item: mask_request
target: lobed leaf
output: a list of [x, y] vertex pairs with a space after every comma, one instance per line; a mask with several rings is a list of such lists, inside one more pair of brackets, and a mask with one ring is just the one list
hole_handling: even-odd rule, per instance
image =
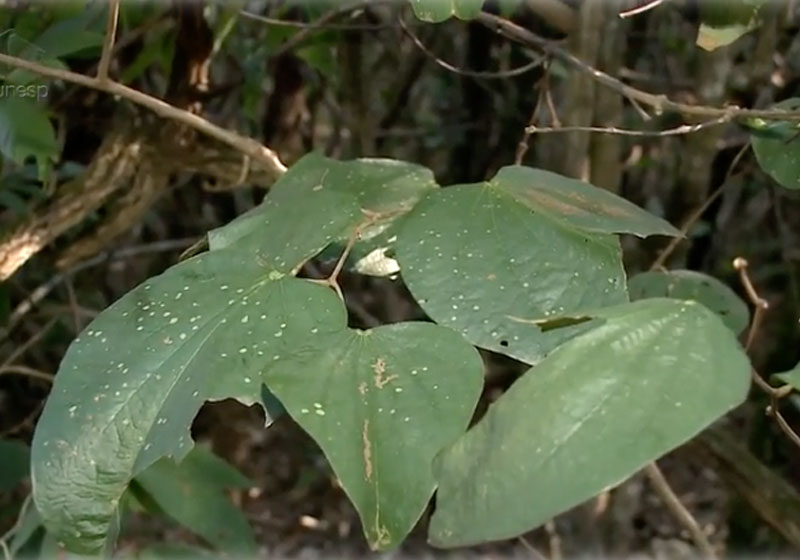
[[463, 432], [471, 417], [482, 388], [482, 363], [476, 351], [459, 336], [448, 329], [427, 323], [401, 323], [364, 331], [346, 330], [323, 337], [318, 345], [288, 361], [282, 361], [264, 375], [267, 384], [283, 403], [290, 414], [319, 444], [359, 513], [371, 549], [384, 550], [397, 546], [410, 531], [426, 507], [435, 487], [431, 466], [434, 455]]
[[34, 499], [47, 527], [73, 551], [93, 552], [101, 549], [119, 500], [131, 479], [163, 456], [179, 460], [192, 448], [188, 427], [205, 400], [234, 397], [247, 404], [261, 401], [261, 372], [293, 349], [304, 346], [312, 334], [341, 326], [345, 313], [338, 298], [329, 289], [268, 270], [253, 254], [229, 250], [211, 252], [181, 263], [130, 292], [98, 317], [70, 347], [60, 367], [34, 437], [32, 457]]
[[712, 313], [695, 302], [651, 299], [600, 310], [607, 322], [563, 345], [522, 377], [489, 410], [479, 423], [438, 457], [434, 468], [439, 487], [436, 509], [429, 528], [429, 541], [439, 547], [462, 546], [517, 536], [629, 477], [649, 462], [680, 445], [745, 399], [750, 385], [750, 362], [731, 331]]

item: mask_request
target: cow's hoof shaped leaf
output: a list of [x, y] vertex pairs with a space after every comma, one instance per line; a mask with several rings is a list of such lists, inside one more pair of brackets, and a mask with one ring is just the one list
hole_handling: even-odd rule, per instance
[[478, 353], [457, 334], [445, 328], [427, 323], [401, 323], [364, 331], [346, 330], [320, 339], [318, 347], [291, 361], [281, 363], [267, 373], [265, 381], [295, 419], [319, 444], [359, 513], [368, 542], [373, 549], [384, 550], [397, 546], [412, 528], [426, 507], [435, 487], [431, 464], [436, 453], [463, 433], [472, 415], [482, 387], [483, 366]]

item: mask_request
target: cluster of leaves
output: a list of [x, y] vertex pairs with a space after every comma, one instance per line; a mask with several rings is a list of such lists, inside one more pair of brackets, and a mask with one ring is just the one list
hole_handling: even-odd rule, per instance
[[[66, 68], [63, 58], [87, 54], [94, 57], [103, 40], [104, 6], [96, 5], [86, 8], [83, 2], [65, 2], [56, 8], [35, 9], [15, 17], [13, 26], [6, 24], [0, 40], [0, 49], [5, 54], [34, 61], [57, 68]], [[43, 178], [57, 158], [60, 151], [55, 132], [45, 105], [41, 102], [47, 91], [47, 85], [39, 76], [22, 69], [0, 68], [0, 78], [3, 87], [0, 97], [0, 152], [3, 157], [17, 164], [23, 164], [28, 157], [35, 157], [39, 173], [39, 178]], [[8, 12], [3, 17], [11, 17]]]
[[[721, 318], [699, 303], [667, 297], [709, 299], [713, 308], [741, 328], [741, 309], [728, 309], [711, 284], [702, 285], [713, 293], [674, 292], [658, 280], [641, 278], [639, 297], [660, 296], [630, 303], [616, 233], [677, 235], [670, 225], [606, 191], [549, 172], [518, 166], [505, 167], [489, 182], [439, 188], [427, 168], [390, 160], [335, 161], [312, 153], [293, 166], [258, 207], [209, 235], [210, 251], [179, 264], [141, 285], [108, 308], [75, 340], [64, 359], [34, 437], [32, 459], [35, 504], [47, 528], [69, 549], [89, 553], [106, 547], [120, 502], [130, 485], [165, 457], [179, 462], [193, 448], [188, 428], [203, 402], [233, 397], [246, 404], [262, 402], [263, 385], [319, 444], [360, 515], [367, 540], [374, 549], [393, 549], [410, 532], [438, 486], [437, 508], [430, 527], [430, 541], [446, 548], [516, 535], [620, 481], [692, 436], [744, 399], [749, 385], [749, 364], [734, 335]], [[400, 323], [363, 331], [348, 328], [345, 305], [328, 286], [294, 276], [304, 262], [332, 244], [356, 240], [356, 252], [377, 246], [397, 261], [403, 281], [434, 323]], [[474, 427], [466, 431], [482, 389], [483, 367], [475, 346], [511, 356], [532, 366]]]
[[[31, 455], [34, 502], [15, 528], [12, 553], [30, 544], [42, 523], [47, 529], [42, 550], [60, 546], [85, 554], [112, 548], [121, 510], [142, 508], [163, 513], [190, 528], [216, 548], [248, 553], [256, 546], [245, 520], [224, 497], [224, 488], [246, 486], [248, 482], [193, 444], [188, 429], [202, 403], [229, 398], [263, 406], [269, 419], [285, 411], [318, 442], [359, 514], [371, 548], [389, 550], [402, 542], [437, 491], [437, 507], [428, 532], [432, 543], [446, 548], [516, 536], [615, 484], [687, 440], [746, 398], [751, 367], [736, 338], [750, 322], [747, 308], [735, 294], [715, 279], [692, 271], [649, 272], [626, 279], [617, 235], [680, 235], [675, 228], [611, 193], [543, 170], [511, 165], [486, 182], [440, 188], [427, 168], [392, 160], [335, 161], [312, 153], [293, 166], [258, 207], [208, 235], [210, 250], [150, 279], [108, 308], [75, 340], [64, 359], [35, 434]], [[295, 276], [305, 262], [325, 251], [344, 247], [355, 257], [346, 262], [361, 272], [398, 274], [432, 322], [400, 323], [363, 331], [348, 327], [346, 306], [329, 286]], [[31, 102], [26, 109], [0, 107], [3, 155], [18, 162], [33, 154], [41, 163], [54, 159], [55, 137], [42, 107]], [[753, 149], [764, 170], [787, 188], [800, 188], [795, 124], [752, 122]], [[528, 363], [530, 369], [468, 430], [484, 382], [479, 347]], [[416, 15], [427, 21], [476, 17], [482, 0], [411, 1]], [[80, 18], [81, 31], [70, 48], [44, 47], [50, 28], [24, 43], [44, 50], [53, 65], [59, 57], [100, 45], [100, 34]], [[9, 458], [0, 480], [22, 477], [27, 448], [2, 449]], [[27, 112], [27, 124], [41, 122], [29, 143], [13, 120]], [[5, 83], [32, 83], [34, 77], [15, 71], [4, 76]], [[392, 262], [391, 268], [371, 266], [374, 254]], [[797, 371], [778, 377], [797, 387]], [[794, 109], [796, 99], [779, 106]]]

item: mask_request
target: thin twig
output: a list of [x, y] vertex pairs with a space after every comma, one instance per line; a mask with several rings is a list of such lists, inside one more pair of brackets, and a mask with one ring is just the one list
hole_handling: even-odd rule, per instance
[[19, 68], [47, 77], [73, 83], [120, 97], [151, 110], [159, 116], [180, 122], [228, 145], [258, 161], [264, 162], [275, 176], [283, 174], [287, 169], [276, 153], [255, 140], [219, 126], [193, 113], [173, 106], [161, 100], [112, 80], [103, 80], [69, 71], [47, 66], [34, 62], [0, 53], [0, 63]]
[[777, 408], [777, 402], [767, 407], [766, 413], [773, 417], [780, 428], [784, 433], [796, 446], [800, 447], [800, 437], [791, 427]]
[[[750, 349], [762, 322], [763, 316], [769, 307], [769, 302], [760, 296], [751, 279], [748, 272], [749, 263], [743, 257], [737, 257], [733, 262], [733, 266], [739, 273], [741, 282], [749, 300], [755, 309], [748, 333], [745, 348]], [[781, 399], [793, 392], [785, 385], [781, 387], [772, 387], [755, 369], [751, 369], [751, 376], [755, 384], [770, 397], [770, 404], [766, 409], [767, 415], [775, 419], [776, 423], [781, 430], [796, 446], [800, 447], [800, 437], [787, 422], [779, 410]]]
[[731, 119], [727, 116], [723, 116], [715, 119], [695, 124], [685, 124], [674, 128], [657, 131], [623, 129], [615, 127], [579, 126], [549, 127], [540, 127], [533, 125], [527, 126], [526, 131], [532, 134], [545, 133], [578, 132], [590, 132], [628, 136], [639, 137], [663, 137], [684, 135], [694, 133], [706, 129], [722, 125], [729, 123]]
[[529, 148], [529, 142], [531, 134], [529, 130], [536, 123], [537, 117], [545, 97], [545, 93], [549, 91], [549, 62], [545, 62], [545, 69], [543, 75], [537, 83], [536, 87], [539, 91], [536, 102], [529, 118], [528, 126], [524, 129], [523, 136], [518, 143], [514, 160], [516, 165], [521, 165], [523, 159]]
[[55, 275], [39, 286], [24, 300], [18, 304], [10, 314], [5, 328], [0, 330], [0, 341], [4, 340], [22, 319], [28, 313], [65, 279], [83, 270], [100, 264], [106, 261], [122, 260], [144, 254], [159, 252], [165, 252], [183, 249], [192, 244], [195, 239], [178, 239], [176, 240], [164, 240], [147, 244], [132, 246], [102, 253], [79, 263], [67, 270]]
[[341, 16], [363, 8], [369, 5], [374, 5], [387, 2], [392, 0], [361, 0], [356, 2], [336, 7], [330, 10], [291, 37], [276, 50], [271, 56], [274, 59], [279, 57], [295, 49], [302, 43], [308, 39], [315, 30], [326, 27], [333, 20]]
[[18, 432], [27, 426], [32, 424], [35, 419], [41, 411], [44, 406], [46, 399], [40, 399], [32, 411], [19, 422], [6, 429], [0, 431], [0, 438], [5, 438]]
[[239, 14], [245, 18], [271, 25], [299, 28], [299, 29], [326, 30], [351, 31], [375, 31], [395, 27], [391, 24], [348, 24], [326, 23], [321, 25], [318, 23], [293, 20], [284, 20], [265, 16], [244, 10], [240, 10]]
[[523, 536], [519, 536], [518, 539], [519, 541], [527, 551], [531, 553], [532, 557], [538, 560], [548, 560], [546, 556], [541, 552], [531, 543]]
[[546, 60], [546, 56], [541, 56], [519, 67], [508, 70], [498, 71], [475, 71], [461, 68], [453, 65], [441, 59], [434, 53], [422, 42], [420, 38], [411, 31], [401, 16], [398, 16], [398, 22], [403, 31], [411, 40], [416, 47], [439, 66], [453, 73], [468, 77], [484, 79], [505, 79], [524, 74], [535, 68], [539, 67]]
[[623, 11], [619, 14], [619, 18], [628, 18], [648, 11], [662, 4], [664, 0], [646, 0], [643, 4], [631, 9]]
[[47, 334], [54, 324], [55, 324], [59, 318], [55, 317], [50, 320], [32, 336], [22, 344], [16, 347], [12, 353], [0, 364], [0, 368], [7, 366], [18, 360], [22, 356], [46, 334]]
[[74, 331], [76, 336], [82, 331], [82, 323], [80, 317], [79, 305], [71, 277], [66, 277], [64, 283], [66, 289], [70, 312], [72, 318]]
[[551, 560], [562, 560], [563, 555], [562, 553], [561, 538], [558, 532], [558, 529], [554, 518], [545, 523], [545, 530], [548, 534], [550, 555]]
[[0, 541], [5, 542], [17, 532], [21, 526], [26, 514], [32, 499], [32, 495], [28, 494], [25, 499], [24, 499], [16, 520], [13, 526], [4, 534], [0, 537]]
[[745, 349], [749, 351], [760, 327], [763, 319], [763, 315], [769, 307], [769, 302], [760, 297], [753, 284], [749, 276], [748, 269], [749, 264], [747, 260], [741, 257], [736, 257], [733, 262], [733, 268], [739, 272], [740, 280], [744, 288], [749, 299], [755, 308], [745, 345]]
[[645, 468], [645, 472], [656, 491], [672, 514], [683, 526], [689, 533], [693, 541], [705, 558], [716, 558], [716, 552], [696, 520], [691, 513], [682, 503], [672, 489], [658, 466], [654, 462], [649, 464]]
[[538, 49], [593, 77], [597, 82], [630, 99], [654, 109], [656, 113], [673, 112], [687, 116], [702, 117], [710, 119], [726, 116], [731, 119], [750, 118], [760, 118], [766, 120], [800, 121], [800, 110], [786, 111], [775, 109], [757, 109], [741, 108], [736, 106], [718, 107], [690, 104], [677, 102], [662, 94], [653, 94], [631, 86], [608, 74], [588, 64], [555, 42], [544, 38], [504, 18], [484, 11], [477, 16], [476, 20], [503, 36], [527, 46]]
[[749, 147], [749, 142], [747, 142], [736, 155], [727, 170], [726, 175], [720, 185], [706, 200], [706, 201], [689, 216], [681, 228], [681, 236], [675, 236], [652, 264], [649, 270], [655, 270], [663, 268], [667, 260], [681, 243], [687, 238], [689, 231], [708, 209], [718, 198], [722, 194], [734, 171]]
[[52, 375], [24, 365], [10, 365], [6, 366], [0, 367], [0, 376], [9, 374], [13, 374], [25, 376], [35, 379], [42, 380], [52, 384], [53, 377]]
[[102, 48], [101, 56], [97, 73], [97, 79], [102, 82], [107, 81], [112, 57], [114, 50], [114, 45], [116, 37], [118, 23], [120, 4], [120, 0], [109, 0], [108, 9], [108, 17], [106, 31]]

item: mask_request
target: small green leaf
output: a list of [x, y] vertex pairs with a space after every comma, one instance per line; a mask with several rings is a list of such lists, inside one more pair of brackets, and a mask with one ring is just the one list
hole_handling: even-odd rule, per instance
[[411, 0], [411, 2], [414, 12], [418, 19], [429, 22], [436, 23], [444, 21], [453, 16], [465, 20], [474, 19], [481, 11], [483, 4], [483, 0]]
[[[796, 123], [781, 122], [787, 129], [785, 137], [779, 138], [766, 137], [755, 133], [751, 136], [754, 153], [761, 169], [781, 185], [790, 189], [800, 189], [800, 129]], [[781, 109], [792, 111], [800, 110], [800, 98], [789, 98], [773, 106], [774, 109]], [[772, 123], [774, 127], [777, 123]]]
[[58, 154], [58, 145], [54, 129], [44, 108], [27, 97], [12, 96], [0, 98], [0, 153], [18, 164], [22, 164], [29, 156], [33, 156], [40, 165], [54, 161]]
[[475, 427], [439, 455], [433, 469], [439, 485], [436, 509], [429, 528], [430, 543], [442, 547], [462, 546], [517, 536], [622, 481], [647, 464], [685, 442], [745, 399], [750, 385], [750, 363], [733, 334], [714, 314], [694, 302], [652, 299], [602, 310], [606, 323], [564, 344], [522, 377], [490, 409]]
[[483, 184], [453, 186], [431, 193], [405, 218], [397, 243], [397, 255], [403, 280], [427, 314], [438, 323], [458, 330], [472, 344], [534, 364], [560, 343], [595, 326], [598, 320], [545, 331], [540, 325], [559, 317], [582, 317], [585, 310], [628, 301], [618, 241], [610, 235], [589, 233], [576, 229], [544, 212], [535, 212], [492, 182]]
[[62, 58], [85, 49], [100, 47], [103, 42], [103, 33], [91, 30], [85, 28], [88, 23], [81, 17], [73, 19], [60, 21], [56, 23], [43, 32], [33, 43], [49, 58]]
[[760, 10], [769, 0], [705, 0], [699, 4], [701, 23], [698, 32], [697, 45], [706, 50], [711, 51], [730, 44], [742, 36], [760, 25]]
[[8, 440], [0, 440], [0, 478], [0, 493], [7, 492], [13, 489], [28, 475], [29, 469], [29, 450], [27, 446], [21, 442]]
[[796, 391], [800, 391], [800, 363], [798, 363], [793, 369], [783, 373], [775, 374], [774, 377], [787, 384], [791, 385]]
[[136, 477], [136, 483], [148, 496], [141, 501], [146, 504], [153, 503], [161, 511], [211, 544], [222, 551], [253, 555], [257, 548], [252, 531], [245, 517], [227, 498], [224, 491], [227, 487], [248, 487], [248, 481], [232, 467], [209, 452], [196, 446], [179, 465], [168, 459], [161, 459]]
[[636, 275], [629, 280], [628, 287], [631, 300], [666, 297], [676, 299], [696, 301], [719, 315], [728, 327], [737, 334], [741, 333], [749, 326], [750, 316], [748, 306], [738, 295], [725, 284], [715, 278], [699, 272], [687, 270], [672, 270], [667, 272], [649, 271]]
[[267, 269], [256, 255], [229, 249], [207, 253], [179, 264], [130, 292], [97, 317], [70, 347], [60, 367], [35, 434], [32, 452], [34, 498], [45, 523], [72, 551], [93, 552], [101, 548], [119, 500], [130, 479], [162, 457], [182, 458], [192, 447], [188, 427], [204, 401], [233, 397], [248, 405], [262, 400], [260, 376], [271, 364], [307, 343], [314, 333], [341, 328], [346, 313], [332, 290]]
[[320, 445], [360, 516], [365, 534], [372, 550], [385, 550], [396, 547], [410, 531], [424, 510], [434, 490], [434, 482], [430, 466], [437, 452], [461, 434], [470, 420], [482, 387], [482, 364], [478, 353], [455, 333], [442, 327], [426, 323], [401, 323], [364, 331], [347, 330], [320, 338], [318, 344], [293, 360], [280, 363], [265, 375], [266, 383], [284, 404], [291, 415]]

